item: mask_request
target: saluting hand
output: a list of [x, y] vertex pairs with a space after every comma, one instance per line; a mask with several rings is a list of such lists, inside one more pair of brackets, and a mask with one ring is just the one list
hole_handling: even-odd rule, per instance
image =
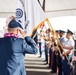
[[20, 28], [19, 29], [20, 34], [21, 33], [23, 37], [26, 37], [26, 34], [24, 30]]

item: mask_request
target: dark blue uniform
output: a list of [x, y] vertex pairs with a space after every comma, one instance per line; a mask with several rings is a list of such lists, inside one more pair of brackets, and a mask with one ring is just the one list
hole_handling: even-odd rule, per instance
[[10, 38], [0, 38], [0, 75], [26, 75], [26, 73], [24, 63], [24, 55], [27, 53], [32, 54], [36, 54], [37, 52], [36, 44], [34, 42], [30, 37], [26, 37], [25, 40], [21, 38], [17, 38], [13, 37], [12, 38], [8, 37]]
[[[56, 55], [57, 59], [58, 72], [58, 75], [62, 75], [62, 58], [60, 57], [60, 53], [57, 53], [57, 57]], [[61, 30], [59, 30], [60, 36], [60, 38], [59, 38], [61, 45], [62, 43], [62, 46], [65, 41], [65, 36], [64, 38], [65, 31]], [[62, 54], [62, 50], [59, 46], [61, 52]]]
[[[62, 58], [61, 58], [59, 53], [58, 52], [56, 57], [57, 61], [58, 71], [58, 75], [62, 75]], [[60, 37], [59, 39], [61, 43], [62, 45], [65, 40], [65, 37]], [[62, 50], [60, 48], [61, 52], [62, 54]]]

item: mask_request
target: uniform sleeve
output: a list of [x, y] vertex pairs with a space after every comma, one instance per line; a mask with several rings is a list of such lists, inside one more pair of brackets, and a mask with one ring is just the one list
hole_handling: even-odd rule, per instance
[[73, 49], [75, 44], [73, 40], [72, 39], [70, 42], [70, 46], [73, 46]]
[[38, 50], [37, 49], [36, 43], [34, 41], [31, 37], [28, 36], [24, 38], [26, 39], [23, 41], [23, 49], [25, 53], [32, 54], [37, 54]]

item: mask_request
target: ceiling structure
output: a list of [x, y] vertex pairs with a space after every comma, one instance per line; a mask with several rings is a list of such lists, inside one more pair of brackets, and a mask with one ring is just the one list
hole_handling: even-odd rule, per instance
[[15, 15], [15, 10], [17, 6], [17, 0], [0, 0], [0, 18], [5, 18], [11, 15]]
[[[54, 17], [67, 16], [76, 16], [76, 0], [45, 0], [46, 1], [45, 4], [45, 12], [48, 18], [49, 16], [49, 18]], [[40, 0], [41, 4], [43, 1], [43, 0]]]
[[[76, 16], [76, 0], [44, 0], [46, 1], [45, 6], [45, 13], [48, 18], [58, 17], [63, 16]], [[6, 17], [10, 15], [15, 15], [15, 11], [17, 4], [17, 0], [0, 0], [0, 17]], [[42, 5], [43, 0], [40, 0], [40, 1]]]

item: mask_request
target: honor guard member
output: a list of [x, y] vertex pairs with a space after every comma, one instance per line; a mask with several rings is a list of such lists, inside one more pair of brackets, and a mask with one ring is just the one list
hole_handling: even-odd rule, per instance
[[[57, 53], [57, 63], [58, 71], [58, 75], [62, 75], [62, 62], [61, 64], [62, 59], [63, 58], [61, 58], [59, 53]], [[59, 36], [60, 36], [59, 40], [62, 45], [65, 40], [65, 31], [63, 30], [59, 30]], [[62, 49], [61, 52], [62, 54]]]
[[73, 64], [72, 75], [76, 75], [76, 48], [73, 53], [72, 64]]
[[61, 44], [63, 44], [63, 43], [65, 40], [65, 33], [67, 33], [63, 30], [59, 30], [60, 39], [59, 37], [59, 39]]
[[[52, 51], [54, 47], [53, 37], [52, 39], [51, 37], [52, 41], [51, 42], [51, 46], [49, 52], [49, 68], [52, 68], [53, 65], [54, 64], [55, 66], [56, 63], [55, 61], [55, 64], [53, 62], [54, 62], [53, 59], [53, 55]], [[59, 38], [59, 30], [55, 30], [57, 38], [58, 36]], [[53, 69], [52, 70], [52, 72], [54, 72]]]
[[[52, 71], [51, 71], [51, 73], [56, 73], [57, 72], [57, 64], [56, 63], [55, 45], [56, 45], [55, 37], [53, 35], [51, 35], [51, 40], [50, 43], [51, 43], [49, 47], [49, 68], [51, 68]], [[56, 35], [58, 37], [58, 30], [56, 30]], [[52, 33], [51, 33], [52, 34]]]
[[[28, 36], [26, 36], [25, 32], [21, 29], [19, 27], [18, 23], [14, 20], [13, 20], [9, 23], [8, 28], [8, 33], [6, 33], [4, 34], [4, 38], [0, 38], [0, 75], [26, 75], [25, 65], [24, 62], [24, 58], [26, 53], [31, 54], [36, 54], [37, 52], [37, 50], [35, 42]], [[24, 38], [23, 40], [23, 38], [19, 38], [18, 36], [18, 32], [20, 32]]]
[[57, 38], [58, 37], [59, 38], [60, 37], [59, 32], [59, 30], [55, 30]]
[[[73, 32], [69, 30], [67, 30], [66, 38], [67, 38], [63, 44], [63, 48], [64, 50], [62, 55], [60, 55], [62, 58], [62, 71], [63, 75], [70, 75], [71, 70], [70, 65], [69, 65], [67, 60], [65, 56], [65, 55], [66, 54], [68, 58], [70, 61], [71, 63], [72, 58], [72, 54], [74, 47], [74, 40], [72, 38]], [[65, 52], [65, 54], [63, 53]]]
[[75, 48], [73, 54], [72, 62], [73, 66], [74, 67], [72, 71], [72, 75], [76, 75], [76, 32], [74, 32], [74, 36], [73, 36], [75, 44]]

